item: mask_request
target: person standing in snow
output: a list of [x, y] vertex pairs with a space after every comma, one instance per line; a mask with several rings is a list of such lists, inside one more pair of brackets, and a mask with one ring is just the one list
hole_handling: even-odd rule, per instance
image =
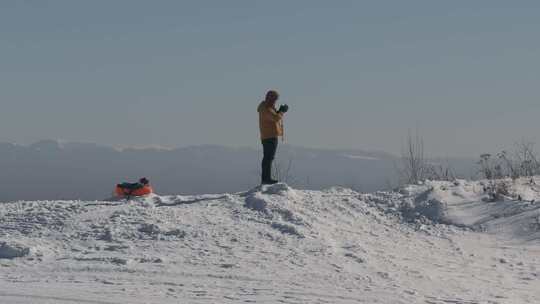
[[281, 105], [276, 111], [276, 103], [279, 98], [278, 91], [271, 90], [266, 93], [265, 100], [260, 103], [258, 107], [260, 134], [261, 140], [263, 147], [262, 174], [262, 184], [274, 184], [278, 182], [272, 178], [272, 164], [277, 150], [278, 142], [278, 137], [283, 137], [283, 116], [288, 110], [288, 105]]

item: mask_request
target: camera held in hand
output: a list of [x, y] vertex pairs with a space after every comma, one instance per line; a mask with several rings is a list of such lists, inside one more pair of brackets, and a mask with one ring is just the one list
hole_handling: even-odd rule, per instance
[[289, 108], [290, 107], [286, 104], [282, 105], [279, 108], [278, 112], [280, 113], [284, 113], [288, 112]]

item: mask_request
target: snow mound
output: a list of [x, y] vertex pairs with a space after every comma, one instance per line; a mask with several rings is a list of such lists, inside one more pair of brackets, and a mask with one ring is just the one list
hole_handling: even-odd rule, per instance
[[298, 204], [301, 198], [296, 194], [294, 190], [284, 183], [280, 183], [273, 185], [265, 185], [254, 189], [246, 193], [244, 207], [258, 212], [261, 216], [260, 220], [267, 222], [271, 227], [282, 233], [296, 236], [303, 237], [302, 233], [299, 230], [298, 226], [305, 226], [306, 222], [298, 212]]
[[[539, 178], [524, 178], [513, 181], [509, 180], [495, 181], [499, 183], [504, 183], [508, 193], [499, 200], [494, 201], [488, 190], [490, 181], [475, 181], [457, 180], [453, 182], [429, 181], [421, 185], [410, 185], [400, 190], [401, 197], [392, 201], [397, 210], [406, 221], [412, 222], [426, 220], [436, 223], [454, 225], [511, 237], [520, 240], [536, 242], [540, 240], [540, 193]], [[383, 204], [390, 203], [387, 199]]]
[[336, 187], [322, 191], [297, 190], [282, 184], [260, 186], [245, 192], [232, 194], [151, 196], [124, 201], [45, 201], [0, 203], [0, 303], [179, 303], [236, 303], [241, 302], [302, 303], [536, 303], [540, 301], [538, 290], [540, 253], [539, 188], [526, 181], [517, 181], [509, 186], [511, 194], [522, 199], [486, 203], [482, 182], [433, 182], [405, 187], [401, 191], [364, 194], [349, 189]]

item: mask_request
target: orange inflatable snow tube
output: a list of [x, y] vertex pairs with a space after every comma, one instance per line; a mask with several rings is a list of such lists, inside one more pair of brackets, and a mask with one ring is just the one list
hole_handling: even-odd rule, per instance
[[150, 194], [154, 193], [153, 192], [153, 188], [149, 185], [144, 185], [143, 187], [136, 189], [131, 189], [122, 187], [119, 185], [117, 185], [115, 190], [115, 194], [119, 197], [125, 197], [142, 196]]

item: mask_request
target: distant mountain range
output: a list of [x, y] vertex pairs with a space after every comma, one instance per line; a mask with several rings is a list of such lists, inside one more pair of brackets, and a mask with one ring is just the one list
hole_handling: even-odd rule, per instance
[[[46, 140], [29, 145], [20, 145], [9, 143], [0, 143], [0, 201], [25, 200], [79, 199], [90, 200], [110, 197], [115, 184], [125, 181], [134, 181], [144, 176], [150, 180], [156, 191], [161, 194], [191, 194], [232, 192], [245, 190], [258, 185], [259, 179], [261, 151], [250, 148], [237, 148], [209, 145], [172, 149], [149, 148], [145, 149], [116, 149], [111, 147], [85, 143], [67, 143], [51, 140]], [[343, 186], [362, 191], [373, 191], [387, 188], [396, 177], [395, 164], [398, 157], [384, 152], [373, 152], [357, 150], [330, 150], [306, 148], [287, 145], [280, 145], [276, 165], [279, 169], [282, 180], [297, 188], [318, 189], [336, 186]], [[470, 176], [474, 171], [474, 161], [470, 159], [448, 159], [447, 161], [459, 175]]]

